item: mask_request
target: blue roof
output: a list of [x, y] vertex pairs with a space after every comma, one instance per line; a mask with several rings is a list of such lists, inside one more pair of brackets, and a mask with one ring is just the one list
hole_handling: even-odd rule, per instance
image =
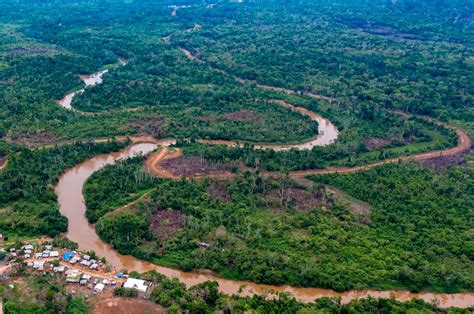
[[72, 252], [65, 252], [64, 255], [64, 259], [65, 261], [69, 261], [74, 255], [74, 253]]

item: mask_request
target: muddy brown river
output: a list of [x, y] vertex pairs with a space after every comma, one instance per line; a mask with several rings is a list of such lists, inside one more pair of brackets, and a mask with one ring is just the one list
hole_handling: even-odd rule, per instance
[[262, 293], [270, 291], [291, 293], [299, 300], [305, 302], [311, 302], [320, 297], [341, 297], [344, 303], [356, 298], [364, 298], [369, 296], [387, 298], [392, 296], [401, 301], [417, 298], [430, 302], [435, 300], [439, 307], [449, 307], [454, 306], [464, 308], [474, 306], [474, 293], [448, 294], [422, 293], [412, 293], [405, 291], [350, 291], [339, 293], [328, 289], [308, 288], [300, 288], [288, 286], [274, 286], [241, 281], [230, 280], [219, 278], [210, 272], [199, 273], [185, 272], [157, 265], [137, 259], [131, 256], [126, 256], [119, 254], [109, 245], [103, 242], [97, 235], [93, 226], [86, 221], [85, 214], [86, 209], [82, 192], [85, 181], [95, 172], [107, 165], [111, 165], [118, 160], [129, 158], [140, 153], [146, 154], [154, 150], [160, 145], [166, 146], [174, 142], [173, 140], [166, 140], [153, 143], [136, 143], [119, 152], [97, 156], [82, 163], [69, 170], [61, 176], [56, 188], [60, 210], [62, 214], [69, 219], [67, 237], [78, 243], [81, 250], [93, 250], [100, 256], [105, 256], [116, 272], [125, 269], [141, 272], [153, 269], [169, 277], [175, 277], [187, 285], [188, 287], [208, 280], [218, 281], [220, 291], [229, 294], [237, 294], [240, 290], [242, 295], [249, 295], [253, 293]]
[[[77, 90], [65, 95], [62, 99], [57, 101], [58, 104], [65, 108], [69, 110], [75, 110], [71, 105], [72, 101], [75, 96], [80, 94], [84, 92], [86, 88], [102, 83], [103, 81], [102, 77], [109, 71], [109, 69], [105, 69], [98, 72], [88, 75], [80, 75], [81, 80], [84, 82], [85, 86], [84, 88]], [[123, 66], [127, 64], [127, 61], [123, 58], [119, 58], [119, 63]]]
[[[339, 293], [329, 289], [309, 288], [302, 288], [287, 286], [277, 286], [261, 284], [256, 284], [251, 282], [222, 279], [209, 271], [198, 272], [185, 272], [157, 265], [129, 256], [125, 256], [118, 253], [109, 245], [105, 243], [97, 236], [93, 225], [89, 224], [85, 217], [86, 208], [82, 191], [85, 182], [93, 173], [121, 159], [131, 158], [137, 154], [146, 154], [154, 150], [159, 146], [168, 146], [175, 143], [175, 139], [156, 140], [148, 138], [133, 138], [134, 144], [121, 151], [97, 156], [82, 163], [69, 170], [61, 176], [55, 189], [61, 213], [68, 218], [68, 238], [78, 243], [81, 250], [94, 250], [100, 257], [106, 257], [116, 272], [124, 269], [142, 272], [150, 270], [155, 270], [169, 277], [176, 277], [188, 287], [209, 280], [218, 281], [221, 293], [248, 295], [256, 293], [260, 294], [271, 292], [288, 292], [301, 302], [311, 302], [320, 297], [341, 297], [343, 304], [353, 299], [371, 297], [380, 298], [388, 298], [392, 296], [401, 301], [405, 301], [416, 298], [429, 302], [434, 302], [440, 307], [444, 308], [453, 306], [463, 308], [474, 306], [474, 293], [442, 294], [425, 292], [421, 293], [411, 293], [407, 291], [395, 291], [355, 290]], [[277, 150], [300, 149], [310, 149], [315, 146], [322, 146], [332, 144], [338, 138], [338, 129], [328, 120], [304, 108], [294, 106], [280, 100], [271, 100], [289, 109], [297, 111], [304, 115], [309, 116], [311, 120], [318, 122], [318, 135], [302, 143], [284, 145], [276, 144], [255, 144], [255, 148]], [[109, 70], [104, 70], [88, 76], [84, 75], [80, 77], [87, 87], [102, 83], [102, 76]], [[72, 109], [71, 104], [73, 97], [85, 89], [81, 89], [67, 95], [57, 103], [68, 109]], [[233, 146], [242, 144], [235, 141], [199, 140], [206, 143]], [[332, 99], [327, 97], [311, 94], [310, 97]], [[274, 90], [274, 87], [259, 85], [261, 88]], [[122, 65], [126, 64], [125, 59], [119, 59]], [[190, 52], [188, 58], [195, 58]], [[288, 89], [283, 92], [293, 92]]]
[[72, 101], [75, 96], [84, 92], [86, 88], [102, 83], [102, 79], [103, 75], [107, 73], [109, 69], [106, 69], [101, 71], [94, 73], [90, 75], [80, 75], [81, 80], [85, 83], [85, 87], [79, 90], [70, 93], [66, 95], [65, 95], [63, 99], [57, 101], [59, 105], [60, 105], [65, 108], [70, 110], [74, 110], [74, 109], [71, 105]]

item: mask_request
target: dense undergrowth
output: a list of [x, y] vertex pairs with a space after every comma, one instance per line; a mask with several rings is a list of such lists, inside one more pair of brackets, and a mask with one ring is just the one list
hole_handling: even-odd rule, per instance
[[[91, 217], [96, 217], [130, 200], [129, 195], [146, 190], [151, 192], [129, 210], [100, 219], [97, 224], [97, 233], [122, 253], [130, 254], [162, 264], [187, 270], [204, 268], [211, 269], [228, 278], [243, 279], [265, 283], [332, 288], [338, 290], [373, 288], [448, 291], [471, 290], [473, 286], [472, 275], [472, 250], [464, 244], [469, 240], [470, 218], [473, 201], [470, 191], [472, 166], [464, 166], [437, 173], [419, 164], [403, 163], [379, 167], [352, 175], [327, 175], [314, 177], [318, 184], [307, 192], [287, 179], [267, 179], [249, 172], [229, 181], [199, 181], [145, 180], [140, 190], [131, 188], [141, 173], [142, 160], [138, 158], [122, 162], [94, 174], [86, 184], [85, 194]], [[344, 205], [337, 202], [327, 192], [324, 184], [330, 184], [371, 205], [369, 220], [361, 220]], [[124, 182], [123, 188], [111, 182]]]
[[31, 236], [37, 236], [44, 235], [55, 236], [67, 230], [67, 219], [59, 214], [54, 186], [57, 182], [60, 175], [69, 168], [95, 155], [118, 150], [126, 146], [128, 142], [116, 142], [112, 141], [104, 144], [82, 143], [32, 150], [22, 149], [9, 155], [8, 167], [0, 172], [0, 232], [6, 236], [16, 235]]
[[[59, 175], [71, 166], [94, 155], [120, 149], [124, 144], [77, 144], [32, 151], [23, 148], [70, 140], [138, 134], [185, 139], [207, 138], [260, 142], [299, 142], [316, 134], [317, 126], [306, 117], [268, 102], [278, 98], [309, 109], [331, 120], [341, 131], [336, 144], [307, 151], [276, 152], [179, 142], [186, 155], [200, 155], [208, 161], [281, 172], [341, 165], [349, 166], [456, 145], [454, 133], [416, 118], [407, 119], [392, 112], [397, 110], [431, 116], [472, 130], [473, 79], [472, 2], [466, 0], [440, 1], [299, 1], [219, 2], [213, 6], [193, 0], [172, 17], [171, 1], [115, 1], [99, 2], [83, 0], [55, 2], [27, 0], [0, 4], [0, 161], [8, 156], [9, 166], [0, 172], [0, 234], [25, 236], [56, 235], [67, 230], [66, 219], [59, 214], [53, 189]], [[183, 269], [209, 268], [226, 277], [272, 283], [327, 287], [341, 290], [366, 287], [424, 289], [448, 292], [473, 289], [472, 253], [469, 236], [472, 229], [472, 164], [436, 172], [419, 165], [401, 163], [343, 177], [335, 175], [313, 178], [320, 183], [314, 191], [304, 191], [285, 180], [271, 180], [246, 173], [229, 182], [156, 180], [140, 170], [142, 159], [134, 159], [107, 168], [93, 176], [85, 190], [89, 219], [97, 223], [98, 233], [122, 252]], [[119, 57], [127, 60], [127, 65], [107, 72], [103, 83], [88, 89], [73, 101], [73, 107], [93, 113], [88, 116], [63, 109], [55, 101], [83, 85], [78, 74], [92, 73], [116, 63]], [[370, 221], [360, 221], [344, 206], [327, 199], [323, 183], [334, 185], [371, 205]], [[346, 311], [382, 308], [404, 311], [406, 305], [385, 301], [369, 301], [351, 305]], [[311, 92], [335, 98], [331, 101], [261, 89], [255, 83]], [[132, 211], [98, 219], [113, 209], [151, 191]], [[289, 303], [267, 303], [255, 298], [252, 304], [269, 312]], [[205, 62], [189, 61], [178, 48], [187, 48]], [[315, 200], [308, 209], [297, 205], [301, 200]], [[247, 80], [242, 85], [235, 78]]]

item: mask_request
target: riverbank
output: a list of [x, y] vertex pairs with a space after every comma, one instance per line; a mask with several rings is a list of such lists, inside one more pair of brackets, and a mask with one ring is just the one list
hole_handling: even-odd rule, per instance
[[[344, 304], [355, 298], [377, 297], [386, 298], [392, 296], [401, 301], [405, 301], [414, 298], [422, 299], [428, 302], [437, 299], [441, 307], [457, 306], [462, 307], [469, 307], [474, 305], [474, 293], [458, 294], [412, 293], [405, 291], [377, 291], [373, 290], [338, 292], [328, 289], [306, 288], [300, 288], [288, 286], [277, 286], [257, 284], [245, 281], [228, 280], [217, 277], [211, 273], [201, 273], [185, 272], [157, 265], [137, 259], [133, 257], [120, 255], [109, 245], [103, 242], [96, 234], [93, 226], [89, 224], [85, 218], [85, 208], [82, 190], [85, 181], [95, 172], [122, 159], [131, 157], [137, 153], [148, 153], [156, 149], [158, 145], [168, 146], [177, 142], [171, 139], [160, 143], [154, 140], [149, 143], [134, 144], [120, 152], [98, 156], [78, 165], [61, 176], [56, 191], [61, 213], [69, 219], [68, 237], [72, 240], [78, 242], [82, 249], [93, 250], [98, 254], [107, 258], [116, 269], [126, 269], [141, 272], [149, 270], [155, 270], [169, 277], [177, 277], [188, 286], [210, 280], [218, 282], [222, 292], [229, 294], [240, 293], [244, 295], [260, 294], [268, 291], [281, 292], [291, 292], [299, 301], [310, 302], [317, 298], [326, 296], [340, 297]], [[456, 131], [458, 138], [458, 144], [452, 148], [413, 155], [393, 158], [360, 166], [347, 168], [341, 167], [290, 172], [290, 177], [297, 178], [315, 174], [334, 173], [348, 173], [365, 170], [380, 165], [398, 162], [402, 160], [424, 160], [439, 156], [449, 156], [469, 149], [471, 145], [470, 139], [465, 132], [457, 128], [443, 124], [430, 118], [425, 118]], [[257, 144], [254, 148], [261, 149], [286, 150], [293, 148], [305, 150], [317, 146], [329, 145], [337, 139], [338, 131], [329, 121], [304, 108], [294, 106], [281, 100], [272, 100], [283, 106], [309, 116], [313, 121], [318, 119], [318, 125], [325, 126], [329, 125], [333, 132], [325, 132], [321, 130], [318, 137], [310, 139], [303, 144], [287, 145]], [[159, 167], [159, 163], [170, 156], [179, 156], [179, 150], [171, 151], [165, 148], [151, 156], [146, 166], [158, 176], [171, 179], [177, 179], [177, 177], [168, 173], [164, 169]], [[255, 84], [258, 88], [292, 94], [302, 94], [315, 99], [324, 99], [332, 103], [334, 98], [303, 91], [299, 92], [279, 87], [268, 86], [234, 77], [240, 84]], [[203, 143], [210, 144], [221, 144], [229, 146], [242, 145], [235, 141], [221, 141], [197, 140]], [[203, 63], [206, 62], [184, 48], [179, 49], [191, 60]], [[314, 142], [322, 138], [326, 140], [319, 142]], [[275, 173], [266, 173], [267, 176]]]
[[[109, 72], [109, 68], [107, 68], [91, 74], [87, 74], [79, 75], [85, 86], [79, 90], [73, 91], [67, 94], [61, 99], [56, 101], [58, 104], [66, 109], [74, 111], [84, 115], [92, 115], [93, 113], [86, 112], [78, 110], [72, 107], [72, 102], [75, 96], [83, 93], [86, 89], [101, 83], [103, 82], [103, 76]], [[127, 64], [127, 61], [123, 58], [120, 57], [118, 60], [118, 65], [123, 66]]]
[[373, 290], [361, 291], [351, 291], [340, 293], [328, 289], [306, 288], [299, 288], [288, 286], [276, 286], [259, 284], [243, 281], [228, 280], [217, 277], [211, 273], [201, 273], [185, 272], [157, 265], [128, 256], [120, 255], [109, 245], [103, 242], [95, 233], [93, 226], [88, 224], [84, 216], [85, 212], [85, 207], [82, 194], [82, 187], [88, 177], [106, 165], [111, 164], [117, 160], [131, 157], [135, 152], [147, 153], [155, 149], [157, 145], [136, 146], [144, 144], [136, 144], [119, 153], [98, 156], [87, 161], [66, 172], [61, 178], [56, 188], [61, 212], [65, 216], [69, 218], [69, 226], [68, 237], [74, 241], [77, 241], [82, 249], [96, 251], [98, 255], [105, 256], [110, 263], [118, 270], [123, 269], [134, 270], [140, 272], [155, 270], [169, 277], [177, 277], [188, 287], [208, 280], [217, 281], [220, 287], [220, 291], [229, 294], [235, 294], [241, 291], [242, 295], [251, 295], [255, 293], [265, 293], [269, 291], [292, 293], [298, 301], [310, 302], [319, 297], [341, 297], [343, 302], [348, 302], [354, 298], [377, 297], [389, 298], [393, 295], [397, 300], [404, 301], [414, 298], [422, 299], [428, 302], [437, 299], [441, 307], [457, 306], [462, 307], [469, 307], [474, 305], [474, 293], [448, 294], [439, 294], [427, 292], [421, 293], [411, 293], [407, 291], [377, 291]]

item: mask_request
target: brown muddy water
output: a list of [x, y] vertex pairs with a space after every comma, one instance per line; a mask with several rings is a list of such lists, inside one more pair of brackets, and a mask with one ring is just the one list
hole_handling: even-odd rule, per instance
[[109, 69], [106, 69], [101, 71], [94, 73], [90, 75], [80, 75], [80, 77], [85, 84], [86, 86], [83, 88], [79, 90], [70, 93], [66, 95], [62, 99], [58, 101], [58, 104], [65, 108], [70, 110], [74, 110], [71, 105], [72, 101], [75, 96], [84, 92], [86, 88], [99, 84], [101, 84], [103, 80], [102, 79], [103, 75], [107, 73]]
[[[58, 104], [65, 108], [70, 110], [74, 110], [71, 105], [72, 101], [75, 96], [84, 92], [86, 88], [99, 84], [103, 83], [103, 77], [110, 69], [105, 69], [89, 75], [80, 75], [81, 80], [85, 83], [85, 87], [79, 90], [70, 93], [66, 95], [62, 99], [57, 101]], [[120, 65], [123, 66], [127, 64], [127, 60], [121, 57], [120, 56], [119, 61]]]
[[[336, 126], [329, 120], [305, 108], [295, 106], [281, 100], [271, 100], [271, 101], [291, 110], [296, 111], [304, 115], [309, 117], [312, 121], [316, 121], [318, 124], [318, 134], [302, 143], [292, 144], [284, 144], [262, 143], [253, 144], [256, 149], [271, 149], [277, 151], [284, 151], [292, 149], [303, 150], [309, 150], [316, 146], [324, 146], [332, 144], [337, 140], [339, 132]], [[232, 146], [238, 146], [243, 147], [245, 142], [230, 141], [222, 140], [210, 140], [198, 139], [198, 142], [209, 144]]]
[[400, 301], [404, 301], [414, 298], [422, 299], [428, 302], [435, 302], [439, 306], [444, 308], [454, 306], [464, 308], [474, 306], [474, 293], [447, 294], [423, 293], [412, 293], [405, 291], [375, 291], [371, 290], [357, 291], [350, 291], [339, 293], [328, 289], [308, 288], [300, 288], [288, 286], [278, 286], [259, 284], [243, 281], [229, 280], [216, 277], [213, 273], [207, 271], [201, 273], [185, 272], [157, 265], [128, 256], [120, 255], [109, 245], [103, 242], [96, 234], [93, 225], [89, 224], [85, 217], [85, 206], [82, 192], [85, 181], [95, 172], [107, 165], [114, 164], [117, 160], [129, 158], [140, 153], [145, 154], [154, 150], [159, 145], [166, 146], [173, 143], [173, 139], [162, 142], [132, 144], [127, 148], [119, 152], [97, 156], [82, 163], [69, 170], [61, 176], [56, 188], [56, 192], [61, 213], [69, 219], [67, 237], [78, 243], [81, 250], [93, 250], [100, 256], [106, 257], [116, 272], [124, 269], [142, 272], [153, 269], [169, 277], [176, 277], [188, 287], [209, 280], [217, 281], [221, 292], [229, 294], [238, 294], [240, 290], [241, 295], [250, 295], [254, 293], [279, 292], [288, 292], [292, 294], [299, 300], [305, 302], [311, 302], [320, 297], [341, 297], [344, 304], [355, 298], [365, 298], [369, 296], [387, 298], [393, 296]]

